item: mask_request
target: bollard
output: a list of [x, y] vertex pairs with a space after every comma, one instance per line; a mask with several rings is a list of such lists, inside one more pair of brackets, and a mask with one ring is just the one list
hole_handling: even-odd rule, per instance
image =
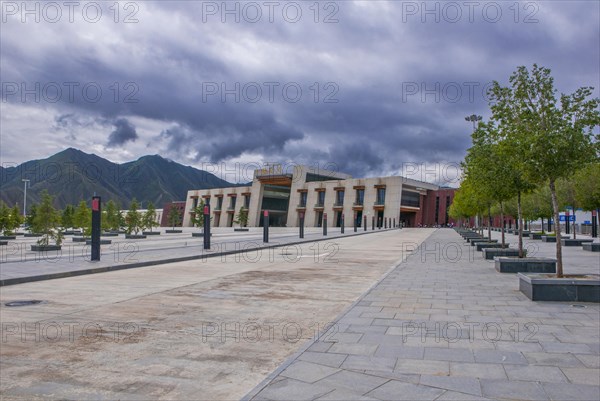
[[388, 228], [388, 224], [387, 220], [389, 219], [385, 218], [384, 219], [384, 228], [386, 229]]
[[92, 196], [92, 214], [91, 225], [92, 223], [91, 232], [91, 261], [100, 261], [100, 247], [101, 225], [101, 197], [97, 196]]
[[367, 216], [364, 216], [363, 223], [364, 231], [367, 231]]
[[327, 236], [327, 213], [324, 213], [323, 216], [323, 225], [322, 223], [323, 229], [323, 236]]
[[302, 212], [300, 212], [300, 216], [299, 233], [299, 238], [304, 238], [304, 213]]
[[378, 218], [378, 224], [377, 226], [379, 230], [382, 228], [382, 219], [380, 218]]
[[393, 228], [396, 228], [396, 220], [397, 219], [393, 218]]
[[344, 215], [342, 212], [341, 217], [341, 234], [344, 234], [344, 228], [345, 230], [344, 223], [345, 225], [344, 219]]
[[357, 213], [354, 213], [353, 224], [353, 228], [354, 232], [357, 232], [357, 223], [358, 225], [357, 218]]
[[372, 230], [375, 230], [375, 216], [372, 216]]
[[263, 242], [268, 244], [269, 240], [269, 214], [267, 210], [265, 210], [263, 216], [264, 216], [263, 221]]
[[204, 222], [203, 243], [203, 247], [205, 250], [209, 250], [211, 246], [210, 241], [210, 208], [207, 204], [206, 206], [205, 204], [203, 212]]
[[570, 215], [568, 210], [566, 210], [565, 213], [565, 234], [570, 234]]
[[592, 236], [593, 238], [597, 238], [598, 236], [598, 231], [597, 210], [593, 210], [592, 213]]

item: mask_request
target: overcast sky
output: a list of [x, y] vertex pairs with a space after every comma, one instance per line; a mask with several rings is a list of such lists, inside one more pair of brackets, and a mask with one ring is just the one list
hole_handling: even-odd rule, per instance
[[[198, 167], [242, 163], [282, 162], [332, 166], [358, 177], [413, 171], [412, 178], [425, 178], [427, 169], [448, 176], [469, 147], [471, 127], [464, 117], [474, 113], [489, 116], [484, 86], [495, 80], [505, 83], [517, 66], [537, 63], [552, 69], [558, 89], [567, 92], [584, 85], [600, 87], [600, 1], [420, 2], [383, 1], [293, 2], [241, 2], [161, 1], [53, 3], [6, 1], [2, 2], [1, 41], [1, 162], [5, 165], [48, 156], [71, 146], [116, 162], [130, 161], [147, 154], [158, 154], [184, 164]], [[414, 175], [418, 164], [421, 177]]]

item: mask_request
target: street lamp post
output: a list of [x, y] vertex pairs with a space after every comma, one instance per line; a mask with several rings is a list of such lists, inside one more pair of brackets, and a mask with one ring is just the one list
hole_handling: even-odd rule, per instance
[[477, 114], [473, 114], [464, 118], [466, 119], [464, 120], [472, 122], [473, 126], [473, 130], [474, 132], [477, 128], [477, 123], [482, 120], [482, 116], [476, 115]]
[[23, 215], [25, 219], [27, 217], [26, 210], [26, 203], [27, 193], [27, 189], [28, 183], [31, 181], [28, 179], [22, 179], [22, 180], [24, 183], [24, 200]]

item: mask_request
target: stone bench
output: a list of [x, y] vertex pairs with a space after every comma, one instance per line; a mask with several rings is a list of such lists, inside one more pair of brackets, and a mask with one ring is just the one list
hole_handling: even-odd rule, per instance
[[495, 259], [495, 269], [501, 273], [517, 273], [521, 272], [538, 273], [556, 273], [556, 259], [548, 258], [525, 258], [499, 257]]
[[554, 236], [541, 236], [542, 242], [551, 243], [556, 243], [556, 237]]
[[594, 241], [591, 239], [561, 239], [561, 244], [566, 247], [573, 246], [581, 246], [585, 243], [591, 243]]
[[583, 246], [583, 250], [587, 251], [596, 252], [600, 252], [600, 243], [584, 243]]
[[[484, 259], [488, 260], [492, 260], [496, 257], [518, 257], [519, 254], [518, 249], [514, 249], [506, 248], [502, 249], [492, 248], [483, 248], [483, 253]], [[524, 255], [526, 255], [526, 250], [524, 250]]]
[[475, 242], [476, 250], [479, 251], [483, 251], [483, 249], [490, 248], [496, 248], [500, 249], [503, 248], [505, 249], [509, 247], [509, 245], [505, 243], [504, 248], [501, 243], [491, 242], [477, 242], [476, 244]]

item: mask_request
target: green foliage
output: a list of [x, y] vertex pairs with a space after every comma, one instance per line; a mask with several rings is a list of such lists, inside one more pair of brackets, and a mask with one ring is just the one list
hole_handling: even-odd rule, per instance
[[598, 209], [600, 208], [600, 163], [593, 163], [577, 171], [573, 177], [575, 193], [575, 200], [579, 206], [588, 211]]
[[34, 204], [29, 207], [29, 212], [26, 217], [25, 220], [25, 224], [27, 225], [28, 229], [31, 233], [36, 233], [34, 230], [34, 223], [33, 223], [37, 215], [37, 209], [38, 209], [37, 205]]
[[80, 228], [83, 232], [83, 236], [87, 236], [91, 235], [91, 209], [87, 207], [86, 201], [82, 200], [77, 207], [74, 214], [73, 219], [73, 223], [74, 227]]
[[4, 232], [6, 236], [6, 232], [11, 223], [10, 220], [10, 210], [4, 202], [0, 201], [0, 232]]
[[234, 223], [240, 225], [240, 227], [246, 227], [248, 222], [248, 209], [242, 207], [235, 218]]
[[193, 214], [191, 220], [192, 224], [196, 227], [200, 228], [204, 226], [204, 209], [205, 203], [203, 199], [199, 202], [199, 203], [197, 207], [192, 211]]
[[74, 226], [74, 222], [75, 208], [73, 205], [66, 205], [62, 213], [61, 219], [62, 227], [65, 228], [72, 227]]
[[120, 213], [118, 208], [116, 204], [113, 200], [109, 200], [106, 204], [104, 209], [103, 224], [102, 224], [104, 228], [110, 230], [117, 231], [121, 228], [120, 221]]
[[18, 206], [16, 204], [10, 211], [10, 215], [7, 226], [4, 232], [6, 235], [10, 235], [14, 233], [14, 231], [18, 229], [23, 223], [24, 219]]
[[61, 222], [61, 215], [53, 206], [53, 198], [45, 189], [41, 194], [41, 202], [37, 206], [36, 214], [32, 222], [33, 232], [42, 234], [42, 237], [37, 241], [38, 245], [46, 246], [49, 245], [50, 239], [53, 239], [56, 245], [61, 245], [63, 237], [62, 233], [58, 228]]
[[169, 223], [173, 228], [180, 223], [181, 215], [179, 209], [173, 205], [172, 204], [169, 210], [168, 219]]
[[154, 226], [155, 227], [160, 225], [156, 221], [156, 217], [157, 215], [155, 207], [153, 203], [149, 201], [146, 211], [142, 217], [142, 228], [149, 228], [151, 232]]
[[137, 235], [143, 228], [143, 218], [142, 214], [138, 211], [139, 205], [136, 199], [134, 198], [131, 203], [125, 217], [126, 229], [128, 235], [134, 233]]
[[551, 197], [550, 191], [548, 185], [542, 185], [533, 192], [524, 196], [522, 200], [523, 210], [523, 216], [529, 220], [546, 219], [550, 219], [553, 213]]

